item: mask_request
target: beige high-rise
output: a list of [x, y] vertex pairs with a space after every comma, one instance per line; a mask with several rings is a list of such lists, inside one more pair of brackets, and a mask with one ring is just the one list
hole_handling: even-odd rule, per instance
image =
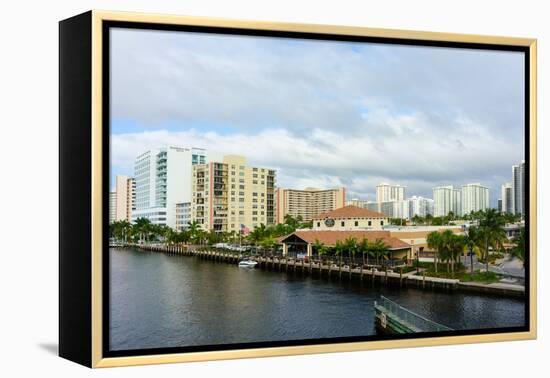
[[278, 188], [275, 190], [276, 204], [276, 223], [284, 223], [284, 217], [288, 214], [294, 217], [301, 216], [304, 221], [308, 221], [312, 219], [317, 215], [343, 207], [345, 204], [346, 189], [342, 187], [334, 189], [325, 189], [307, 188], [303, 190]]
[[197, 221], [203, 229], [221, 232], [242, 231], [246, 233], [263, 224], [268, 225], [274, 223], [274, 200], [275, 170], [264, 168], [247, 166], [245, 157], [234, 155], [226, 155], [221, 162], [213, 162], [193, 166], [192, 211], [191, 217], [193, 221]]
[[134, 207], [135, 199], [135, 179], [125, 176], [120, 175], [116, 177], [116, 195], [115, 216], [115, 220], [119, 221], [124, 220], [130, 222], [131, 220], [132, 211]]

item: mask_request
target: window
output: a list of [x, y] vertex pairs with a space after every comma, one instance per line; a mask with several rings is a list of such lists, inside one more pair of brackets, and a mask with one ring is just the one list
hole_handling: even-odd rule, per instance
[[356, 227], [360, 224], [359, 223], [358, 221], [355, 221], [354, 224]]
[[372, 221], [369, 220], [368, 222], [368, 226], [371, 226], [372, 225]]
[[384, 221], [381, 221], [380, 224], [382, 227], [384, 225]]
[[258, 181], [257, 180], [253, 180], [253, 184], [258, 184]]
[[320, 227], [320, 222], [317, 222], [317, 227]]
[[345, 221], [341, 221], [341, 226], [344, 227], [345, 225]]
[[252, 193], [253, 197], [257, 197], [258, 195], [258, 193], [256, 192], [254, 192]]
[[239, 185], [239, 189], [245, 189], [245, 185]]

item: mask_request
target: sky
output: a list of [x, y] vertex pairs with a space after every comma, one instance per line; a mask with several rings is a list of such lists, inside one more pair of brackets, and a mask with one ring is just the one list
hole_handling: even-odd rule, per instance
[[375, 200], [375, 186], [382, 182], [407, 186], [407, 196], [418, 195], [431, 198], [433, 186], [479, 182], [490, 188], [491, 204], [495, 207], [502, 183], [511, 181], [511, 166], [524, 159], [524, 53], [467, 49], [324, 41], [145, 30], [112, 29], [111, 37], [111, 184], [117, 174], [133, 175], [133, 163], [136, 156], [149, 149], [170, 145], [205, 148], [219, 153], [245, 155], [249, 165], [277, 169], [277, 186], [297, 189], [346, 187], [350, 198]]

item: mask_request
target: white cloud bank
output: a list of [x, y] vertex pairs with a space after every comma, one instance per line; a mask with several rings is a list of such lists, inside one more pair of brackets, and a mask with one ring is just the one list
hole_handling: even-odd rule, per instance
[[[132, 174], [134, 157], [147, 149], [167, 145], [195, 146], [221, 152], [243, 154], [254, 164], [278, 169], [278, 185], [299, 188], [307, 186], [327, 187], [346, 186], [353, 197], [372, 198], [376, 184], [383, 181], [407, 185], [409, 194], [430, 195], [434, 185], [480, 182], [492, 188], [492, 203], [496, 201], [501, 182], [510, 181], [511, 165], [523, 159], [523, 62], [521, 54], [507, 52], [310, 41], [226, 36], [186, 33], [117, 30], [112, 33], [112, 173]], [[118, 126], [128, 120], [134, 125], [127, 130]]]

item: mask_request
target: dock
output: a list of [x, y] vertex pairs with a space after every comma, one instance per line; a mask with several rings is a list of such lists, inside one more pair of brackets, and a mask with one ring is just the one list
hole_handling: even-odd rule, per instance
[[452, 331], [452, 329], [421, 316], [392, 301], [382, 295], [379, 300], [375, 302], [375, 321], [377, 329], [382, 333], [393, 334], [417, 333], [422, 332], [441, 332]]
[[384, 270], [378, 270], [374, 267], [353, 267], [333, 261], [321, 261], [311, 257], [308, 261], [286, 256], [249, 256], [240, 252], [212, 250], [206, 250], [180, 245], [148, 244], [129, 244], [112, 246], [114, 249], [130, 247], [148, 251], [195, 257], [201, 259], [237, 265], [244, 258], [258, 262], [257, 268], [274, 271], [296, 273], [307, 275], [313, 275], [330, 279], [342, 279], [355, 280], [404, 287], [410, 287], [423, 289], [458, 290], [479, 292], [517, 297], [524, 296], [524, 288], [516, 285], [516, 289], [480, 284], [466, 284], [456, 279], [441, 278], [422, 275], [405, 274], [388, 269]]

